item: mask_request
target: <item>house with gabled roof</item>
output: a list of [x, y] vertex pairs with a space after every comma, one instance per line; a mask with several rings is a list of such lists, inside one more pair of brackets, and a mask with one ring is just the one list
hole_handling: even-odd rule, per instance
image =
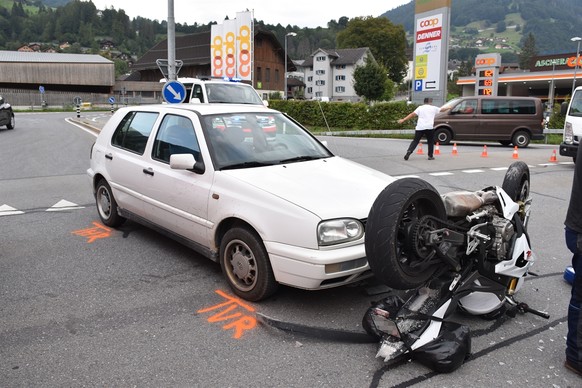
[[374, 58], [368, 46], [361, 48], [339, 49], [318, 49], [300, 65], [304, 73], [305, 93], [305, 99], [316, 99], [334, 101], [347, 101], [356, 102], [362, 99], [356, 95], [353, 85], [354, 85], [353, 73], [357, 66], [365, 66], [365, 61], [367, 57]]

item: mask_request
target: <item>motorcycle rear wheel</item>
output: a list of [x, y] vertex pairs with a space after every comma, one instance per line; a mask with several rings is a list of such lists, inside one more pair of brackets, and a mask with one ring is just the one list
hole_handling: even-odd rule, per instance
[[446, 212], [442, 199], [434, 187], [427, 182], [417, 178], [404, 178], [396, 181], [387, 186], [377, 197], [369, 213], [366, 228], [365, 248], [368, 261], [371, 268], [376, 277], [389, 287], [403, 290], [416, 288], [427, 282], [433, 275], [442, 262], [435, 257], [428, 262], [417, 254], [419, 247], [415, 247], [414, 231], [420, 219], [424, 216], [430, 215], [446, 221]]

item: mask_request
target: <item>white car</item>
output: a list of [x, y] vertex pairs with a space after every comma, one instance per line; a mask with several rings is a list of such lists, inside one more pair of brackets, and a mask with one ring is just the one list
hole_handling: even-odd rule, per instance
[[[179, 77], [177, 80], [183, 84], [186, 89], [187, 96], [185, 102], [194, 103], [232, 103], [258, 105], [268, 106], [268, 101], [262, 99], [258, 92], [250, 85], [240, 81], [228, 79]], [[167, 82], [165, 78], [159, 82]]]
[[128, 218], [167, 234], [220, 264], [227, 281], [237, 295], [251, 301], [258, 301], [273, 295], [279, 283], [310, 290], [329, 288], [354, 282], [371, 275], [364, 249], [364, 229], [369, 210], [376, 197], [395, 178], [334, 155], [304, 128], [284, 114], [261, 106], [229, 104], [168, 104], [120, 108], [105, 125], [92, 148], [89, 175], [99, 215], [105, 226], [117, 227]]

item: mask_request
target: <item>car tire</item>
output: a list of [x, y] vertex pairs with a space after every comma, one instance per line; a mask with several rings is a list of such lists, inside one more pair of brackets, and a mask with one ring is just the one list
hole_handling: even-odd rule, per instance
[[519, 148], [524, 148], [528, 146], [530, 142], [530, 136], [528, 132], [524, 131], [518, 131], [513, 135], [512, 140], [513, 145], [518, 147]]
[[452, 135], [450, 130], [444, 128], [440, 128], [435, 130], [434, 138], [435, 144], [437, 141], [441, 145], [449, 145], [452, 139]]
[[7, 129], [11, 130], [15, 128], [15, 119], [14, 115], [11, 115], [11, 118], [9, 124], [6, 125]]
[[96, 192], [95, 196], [96, 200], [96, 204], [99, 216], [103, 224], [110, 227], [116, 227], [122, 225], [126, 219], [118, 214], [118, 207], [110, 186], [105, 179], [101, 179], [96, 186]]
[[[439, 260], [431, 260], [430, 257], [435, 257], [418, 237], [418, 231], [425, 219], [435, 219], [447, 220], [445, 207], [441, 197], [433, 186], [427, 182], [418, 178], [402, 178], [388, 185], [377, 197], [369, 213], [366, 226], [365, 249], [369, 265], [376, 277], [390, 288], [403, 290], [414, 289], [426, 283], [443, 263]], [[435, 227], [431, 221], [427, 221], [426, 227]]]
[[220, 264], [224, 275], [231, 288], [237, 296], [249, 301], [256, 302], [267, 298], [276, 292], [278, 285], [275, 279], [268, 255], [263, 243], [258, 235], [252, 230], [245, 226], [235, 226], [226, 232], [221, 241], [220, 248]]

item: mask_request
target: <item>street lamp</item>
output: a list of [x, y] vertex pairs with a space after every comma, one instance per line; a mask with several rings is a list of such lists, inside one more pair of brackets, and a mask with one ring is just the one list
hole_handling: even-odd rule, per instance
[[576, 62], [575, 65], [573, 80], [571, 97], [572, 96], [573, 96], [575, 90], [576, 80], [576, 76], [578, 65], [578, 64], [580, 57], [580, 53], [579, 55], [580, 49], [580, 41], [582, 41], [582, 37], [574, 37], [570, 39], [572, 40], [570, 41], [577, 42]]
[[288, 37], [292, 36], [293, 37], [297, 35], [298, 34], [294, 32], [290, 32], [285, 35], [284, 48], [284, 62], [285, 66], [284, 77], [284, 100], [287, 100], [287, 96], [288, 92], [287, 87], [287, 44]]

